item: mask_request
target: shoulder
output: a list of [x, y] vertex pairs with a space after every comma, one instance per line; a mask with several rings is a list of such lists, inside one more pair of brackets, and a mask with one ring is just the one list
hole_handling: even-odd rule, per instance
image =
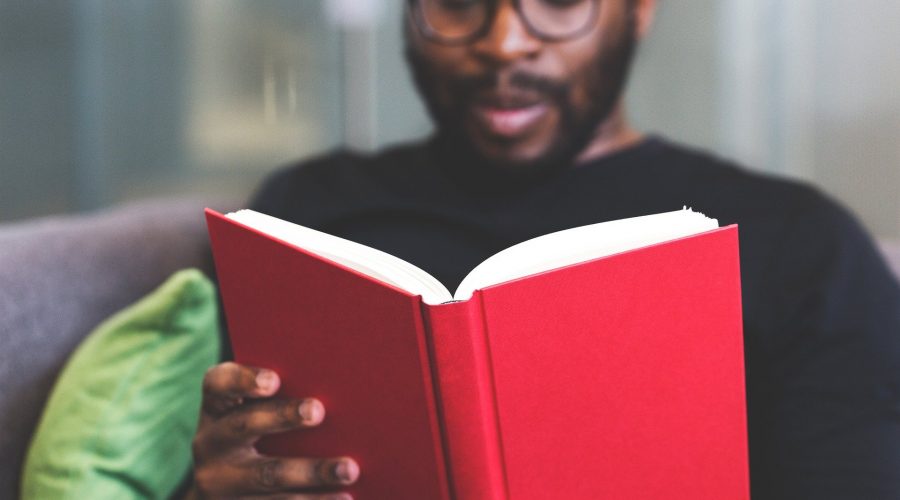
[[771, 296], [770, 288], [780, 287], [786, 293], [796, 294], [801, 289], [814, 290], [806, 285], [824, 285], [823, 280], [834, 275], [838, 267], [857, 266], [857, 271], [875, 275], [884, 271], [884, 265], [868, 232], [852, 212], [832, 197], [815, 186], [804, 181], [752, 170], [733, 162], [703, 151], [662, 142], [660, 159], [666, 164], [658, 169], [669, 171], [671, 176], [685, 179], [690, 193], [686, 198], [697, 202], [696, 209], [718, 219], [722, 225], [737, 224], [740, 231], [742, 262], [749, 291], [757, 286]]
[[416, 159], [424, 154], [425, 144], [413, 143], [388, 148], [377, 153], [367, 153], [344, 149], [337, 150], [285, 166], [267, 176], [256, 191], [250, 202], [250, 208], [279, 217], [293, 219], [296, 213], [310, 207], [323, 207], [339, 199], [343, 202], [368, 197], [390, 185], [395, 179], [403, 178], [407, 170], [416, 163]]
[[398, 174], [418, 156], [422, 155], [425, 145], [417, 143], [395, 146], [376, 153], [368, 153], [345, 149], [339, 149], [285, 166], [268, 175], [261, 185], [259, 192], [264, 193], [304, 190], [311, 188], [336, 188], [362, 182], [371, 182], [383, 177], [389, 177], [393, 174]]
[[777, 246], [795, 234], [804, 235], [807, 246], [839, 243], [847, 238], [868, 238], [863, 227], [849, 210], [831, 196], [809, 182], [751, 169], [708, 152], [667, 142], [660, 141], [657, 165], [657, 170], [665, 172], [666, 182], [686, 186], [686, 203], [697, 203], [694, 208], [720, 220], [722, 224], [739, 224], [742, 233], [762, 244], [762, 240]]
[[785, 220], [800, 216], [834, 216], [843, 210], [838, 203], [809, 182], [751, 168], [704, 150], [660, 140], [657, 147], [660, 169], [667, 171], [671, 177], [680, 177], [682, 182], [692, 186], [698, 200], [737, 218], [745, 219], [763, 217], [770, 219]]

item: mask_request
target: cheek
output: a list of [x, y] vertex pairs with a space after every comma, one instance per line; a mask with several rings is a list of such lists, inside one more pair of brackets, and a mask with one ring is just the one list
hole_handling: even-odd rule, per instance
[[466, 59], [457, 47], [436, 47], [426, 42], [426, 46], [417, 49], [423, 69], [428, 78], [428, 88], [422, 90], [428, 92], [442, 104], [446, 106], [452, 105], [454, 98], [452, 87], [453, 79], [466, 74]]
[[571, 99], [582, 101], [590, 95], [590, 87], [597, 82], [597, 73], [598, 59], [601, 55], [602, 41], [598, 33], [592, 33], [588, 36], [567, 42], [561, 43], [549, 49], [546, 59], [552, 62], [553, 69], [552, 73], [557, 75], [557, 79], [568, 84], [570, 90], [569, 95]]
[[592, 105], [593, 101], [597, 94], [597, 88], [602, 84], [598, 78], [597, 69], [590, 67], [582, 69], [579, 73], [573, 76], [568, 97], [568, 105], [572, 108], [571, 112], [578, 116], [585, 114]]
[[610, 55], [607, 53], [609, 45], [615, 42], [616, 33], [607, 32], [602, 37], [600, 33], [593, 33], [589, 36], [575, 41], [565, 47], [566, 51], [560, 51], [558, 59], [564, 67], [569, 87], [566, 104], [572, 108], [568, 111], [577, 115], [588, 113], [594, 102], [612, 82], [614, 75], [605, 73], [610, 69], [604, 60]]

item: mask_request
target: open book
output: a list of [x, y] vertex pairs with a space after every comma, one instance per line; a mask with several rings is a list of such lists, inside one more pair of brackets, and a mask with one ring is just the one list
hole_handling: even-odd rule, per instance
[[460, 284], [455, 294], [451, 294], [439, 281], [423, 270], [401, 259], [370, 247], [250, 210], [243, 210], [225, 215], [230, 219], [343, 265], [379, 280], [422, 297], [426, 304], [438, 304], [454, 300], [467, 300], [475, 290], [518, 278], [625, 251], [696, 234], [718, 228], [717, 221], [687, 208], [677, 211], [594, 224], [547, 234], [510, 247], [488, 258], [471, 271]]
[[736, 499], [749, 498], [737, 227], [718, 228], [716, 220], [685, 210], [590, 225], [541, 236], [501, 251], [474, 268], [453, 295], [429, 273], [384, 252], [249, 210], [223, 215], [206, 210], [222, 297], [236, 361], [274, 369], [283, 377], [281, 396], [321, 398], [329, 415], [321, 428], [266, 438], [257, 445], [266, 453], [306, 456], [350, 455], [360, 463], [363, 474], [349, 491], [357, 498], [461, 499], [632, 498]]

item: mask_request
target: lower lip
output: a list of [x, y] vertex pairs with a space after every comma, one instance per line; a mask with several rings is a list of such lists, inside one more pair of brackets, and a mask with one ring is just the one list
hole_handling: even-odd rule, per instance
[[544, 104], [536, 104], [528, 107], [510, 109], [491, 107], [476, 107], [475, 114], [482, 125], [495, 135], [511, 138], [522, 135], [537, 123], [548, 112], [548, 106]]

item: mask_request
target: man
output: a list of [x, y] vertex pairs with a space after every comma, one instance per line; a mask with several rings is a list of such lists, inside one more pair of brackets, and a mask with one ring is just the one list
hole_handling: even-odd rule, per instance
[[[720, 160], [639, 133], [627, 124], [621, 94], [636, 44], [647, 33], [655, 10], [655, 0], [410, 0], [406, 20], [407, 54], [414, 78], [438, 129], [431, 141], [396, 148], [371, 157], [339, 152], [280, 172], [263, 185], [253, 204], [254, 209], [388, 251], [427, 270], [452, 289], [476, 263], [504, 247], [548, 232], [591, 223], [672, 210], [687, 204], [727, 224], [740, 223], [752, 487], [754, 499], [900, 499], [900, 289], [853, 217], [812, 188], [748, 173]], [[251, 445], [259, 436], [297, 427], [314, 427], [326, 417], [318, 400], [288, 401], [265, 399], [278, 388], [278, 376], [267, 370], [226, 363], [211, 369], [205, 380], [204, 410], [195, 442], [195, 492], [210, 497], [296, 492], [295, 498], [316, 498], [317, 488], [350, 484], [363, 472], [352, 459], [277, 459], [258, 456]]]

